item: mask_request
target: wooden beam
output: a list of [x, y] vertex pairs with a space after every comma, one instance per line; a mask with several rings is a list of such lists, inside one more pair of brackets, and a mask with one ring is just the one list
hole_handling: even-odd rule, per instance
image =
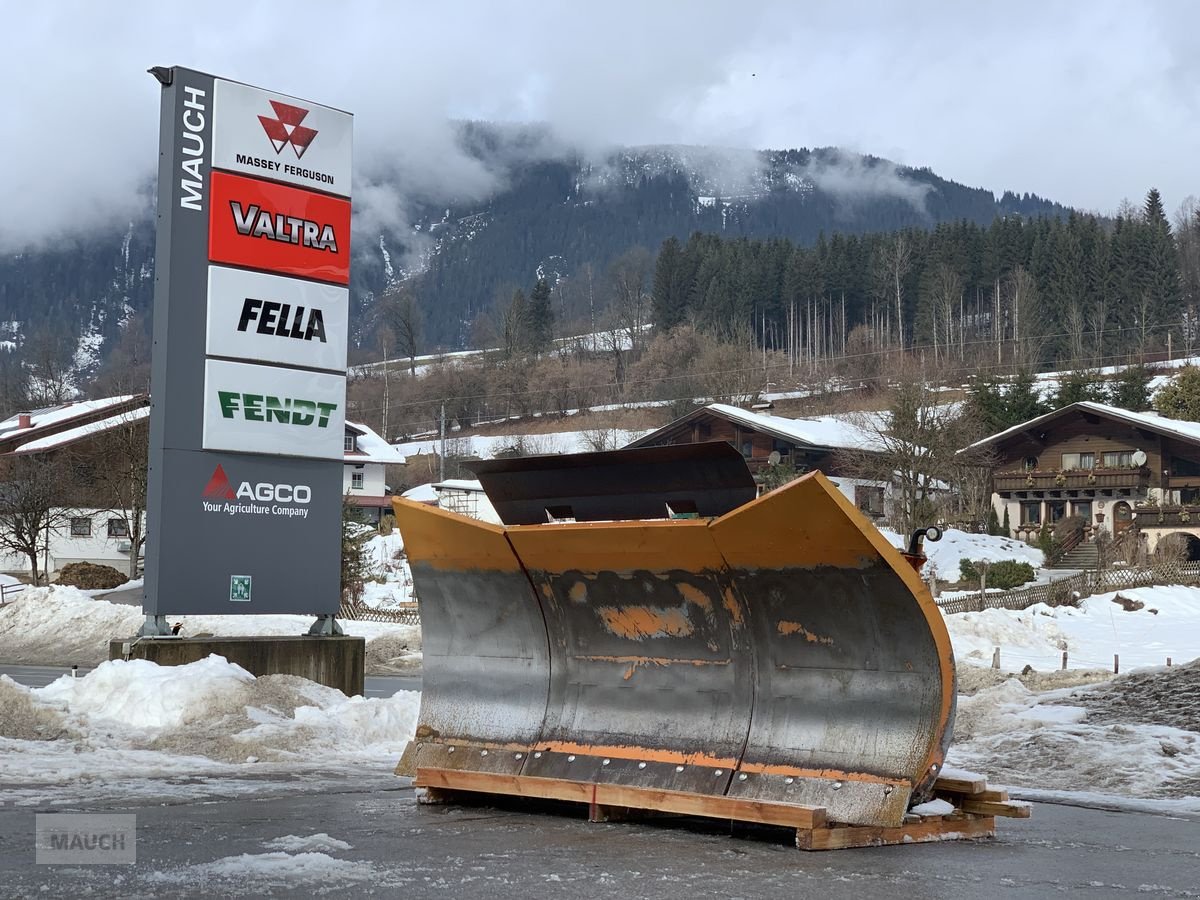
[[942, 776], [937, 778], [934, 784], [934, 790], [950, 793], [973, 795], [980, 794], [987, 790], [986, 778], [982, 777], [971, 779], [954, 778]]
[[423, 788], [508, 795], [537, 799], [560, 800], [587, 803], [591, 808], [620, 807], [805, 829], [823, 826], [826, 820], [825, 808], [778, 802], [695, 794], [676, 791], [570, 781], [559, 779], [419, 767], [414, 785]]
[[1012, 818], [1029, 818], [1031, 814], [1030, 804], [1019, 801], [1012, 801], [998, 802], [978, 800], [969, 798], [963, 800], [961, 808], [968, 813], [985, 816], [998, 816]]
[[828, 827], [797, 831], [797, 848], [804, 850], [826, 850], [913, 843], [991, 836], [995, 835], [995, 819], [990, 817], [967, 817], [960, 819], [930, 819], [890, 828], [870, 826], [848, 826]]

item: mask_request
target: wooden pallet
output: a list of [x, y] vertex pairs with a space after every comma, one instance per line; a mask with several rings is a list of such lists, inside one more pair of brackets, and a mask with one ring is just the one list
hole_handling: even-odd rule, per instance
[[[419, 797], [421, 803], [465, 802], [473, 795], [500, 795], [586, 804], [590, 822], [616, 821], [647, 813], [666, 813], [777, 826], [794, 830], [796, 846], [806, 851], [990, 837], [995, 835], [995, 816], [1028, 817], [1028, 806], [1009, 803], [981, 782], [950, 815], [924, 817], [911, 815], [898, 827], [851, 826], [827, 822], [825, 808], [788, 803], [704, 795], [675, 791], [537, 777], [420, 767], [413, 785], [424, 790]], [[950, 795], [949, 786], [938, 784], [939, 794]]]

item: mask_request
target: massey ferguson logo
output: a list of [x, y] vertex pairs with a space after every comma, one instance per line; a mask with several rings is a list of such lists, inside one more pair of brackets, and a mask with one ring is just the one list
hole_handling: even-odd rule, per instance
[[308, 114], [309, 110], [272, 100], [270, 102], [275, 112], [275, 118], [262, 115], [257, 116], [278, 156], [285, 146], [291, 146], [297, 159], [301, 159], [317, 135], [317, 131], [301, 124]]
[[202, 493], [204, 510], [208, 512], [223, 512], [229, 515], [248, 514], [306, 518], [309, 510], [298, 507], [311, 503], [311, 487], [307, 485], [298, 485], [265, 482], [253, 483], [242, 481], [235, 490], [222, 465], [218, 464]]

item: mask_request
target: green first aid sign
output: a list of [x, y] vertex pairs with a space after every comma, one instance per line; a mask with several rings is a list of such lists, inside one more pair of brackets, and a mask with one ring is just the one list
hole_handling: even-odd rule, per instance
[[231, 575], [229, 599], [231, 601], [249, 602], [251, 598], [252, 576], [246, 575]]

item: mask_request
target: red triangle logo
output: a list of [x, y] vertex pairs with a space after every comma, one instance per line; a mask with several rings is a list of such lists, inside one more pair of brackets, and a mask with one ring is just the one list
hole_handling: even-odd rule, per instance
[[203, 492], [203, 496], [207, 498], [234, 499], [236, 495], [222, 466], [218, 463], [211, 478]]

